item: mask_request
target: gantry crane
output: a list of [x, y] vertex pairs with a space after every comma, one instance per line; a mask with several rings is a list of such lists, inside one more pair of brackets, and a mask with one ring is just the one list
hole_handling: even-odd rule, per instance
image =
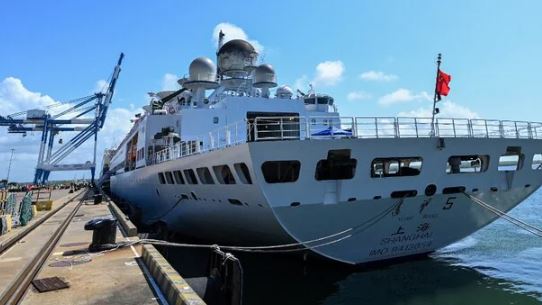
[[[20, 112], [5, 116], [0, 116], [0, 126], [8, 126], [8, 133], [23, 134], [24, 137], [27, 132], [41, 131], [41, 139], [34, 179], [34, 183], [46, 183], [52, 171], [90, 170], [92, 182], [94, 182], [96, 163], [97, 140], [98, 132], [104, 125], [108, 109], [111, 103], [116, 83], [119, 75], [124, 54], [121, 53], [105, 92], [100, 92], [61, 104], [64, 109], [58, 113], [53, 114], [51, 109], [56, 108], [59, 104], [49, 106], [46, 110], [34, 109]], [[92, 162], [73, 164], [60, 164], [60, 162], [90, 138], [94, 138], [93, 157]], [[76, 135], [53, 152], [54, 138], [61, 132], [78, 131]], [[89, 116], [94, 110], [94, 116]]]

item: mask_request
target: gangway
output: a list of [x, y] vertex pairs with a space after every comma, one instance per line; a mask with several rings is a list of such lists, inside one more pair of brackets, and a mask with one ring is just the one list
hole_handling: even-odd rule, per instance
[[[51, 171], [91, 170], [91, 181], [94, 182], [96, 163], [97, 137], [99, 130], [103, 128], [108, 110], [113, 96], [116, 83], [118, 79], [124, 54], [121, 53], [105, 92], [99, 92], [64, 103], [49, 105], [46, 110], [34, 109], [23, 111], [5, 116], [0, 116], [0, 126], [8, 126], [8, 133], [22, 134], [26, 136], [27, 132], [41, 131], [41, 139], [34, 179], [34, 183], [47, 183]], [[60, 164], [63, 160], [90, 138], [94, 138], [93, 159], [84, 163], [68, 164]], [[79, 132], [59, 148], [53, 151], [55, 137], [61, 132]], [[60, 112], [52, 114], [53, 108], [64, 106]]]

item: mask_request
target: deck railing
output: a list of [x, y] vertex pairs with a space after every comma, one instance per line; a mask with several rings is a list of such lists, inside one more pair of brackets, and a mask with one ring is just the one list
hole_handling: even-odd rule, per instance
[[214, 130], [205, 135], [197, 137], [191, 137], [185, 141], [182, 141], [170, 146], [155, 153], [154, 160], [148, 160], [152, 163], [158, 163], [212, 150], [237, 145], [251, 140], [247, 136], [251, 132], [247, 129], [251, 126], [245, 121], [240, 121]]
[[[299, 117], [267, 117], [263, 118], [256, 118], [253, 123], [256, 136], [254, 140], [275, 140], [327, 138], [347, 137], [362, 138], [406, 138], [413, 137], [417, 138], [438, 137], [473, 138], [506, 138], [529, 139], [542, 139], [542, 123], [536, 122], [497, 120], [471, 119], [456, 119], [440, 118], [435, 120], [433, 130], [430, 118], [384, 117], [313, 117], [306, 118]], [[321, 133], [326, 127], [330, 130], [326, 133]]]
[[536, 122], [498, 120], [437, 118], [434, 122], [432, 129], [431, 118], [385, 117], [259, 117], [250, 121], [244, 120], [214, 130], [205, 135], [197, 137], [192, 137], [155, 153], [153, 162], [158, 163], [191, 155], [254, 141], [304, 140], [309, 139], [321, 140], [343, 138], [426, 138], [430, 137], [461, 138], [501, 138], [524, 139], [542, 139], [542, 123]]

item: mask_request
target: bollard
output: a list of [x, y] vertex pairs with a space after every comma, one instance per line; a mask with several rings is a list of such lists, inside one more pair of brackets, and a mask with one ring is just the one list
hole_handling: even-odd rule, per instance
[[94, 204], [96, 205], [101, 203], [103, 198], [102, 199], [102, 194], [94, 194], [93, 196], [94, 200]]
[[106, 250], [111, 249], [117, 247], [116, 242], [116, 236], [117, 220], [111, 217], [109, 218], [96, 218], [89, 221], [85, 224], [84, 229], [93, 231], [92, 242], [89, 247], [89, 251], [94, 252]]

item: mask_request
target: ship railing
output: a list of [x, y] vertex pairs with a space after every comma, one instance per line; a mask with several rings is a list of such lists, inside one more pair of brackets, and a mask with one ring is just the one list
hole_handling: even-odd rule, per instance
[[247, 141], [247, 134], [251, 135], [249, 131], [250, 125], [244, 120], [229, 124], [224, 126], [216, 129], [208, 133], [205, 137], [207, 141], [204, 141], [204, 150], [211, 150], [244, 143]]
[[310, 117], [284, 116], [282, 117], [259, 117], [254, 119], [251, 128], [255, 131], [251, 133], [253, 141], [286, 140], [345, 138], [415, 138], [438, 137], [469, 138], [505, 138], [528, 139], [542, 139], [542, 123], [521, 121], [449, 118], [438, 118], [432, 123], [432, 118], [386, 117]]
[[154, 162], [159, 163], [184, 157], [209, 151], [237, 145], [251, 140], [246, 136], [250, 134], [250, 124], [247, 124], [247, 120], [243, 120], [238, 122], [223, 126], [212, 131], [202, 136], [196, 137], [190, 137], [190, 139], [185, 141], [181, 141], [167, 147], [155, 153]]
[[462, 138], [501, 138], [524, 139], [542, 139], [542, 123], [521, 121], [474, 119], [438, 118], [432, 123], [430, 118], [388, 117], [314, 117], [282, 116], [280, 117], [258, 117], [254, 119], [239, 121], [216, 129], [202, 136], [179, 142], [155, 153], [154, 162], [159, 163], [187, 156], [206, 152], [255, 141], [302, 140], [310, 139], [317, 140], [348, 138], [416, 138], [441, 137]]

